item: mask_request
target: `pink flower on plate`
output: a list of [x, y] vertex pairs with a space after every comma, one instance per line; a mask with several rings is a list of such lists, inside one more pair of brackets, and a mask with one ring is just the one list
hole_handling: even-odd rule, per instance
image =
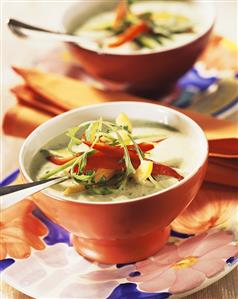
[[46, 247], [41, 237], [45, 236], [48, 232], [47, 228], [40, 220], [33, 216], [32, 212], [35, 208], [34, 204], [30, 199], [26, 199], [1, 211], [0, 228], [0, 260], [5, 259], [7, 255], [14, 258], [21, 259], [29, 257], [31, 253], [31, 248], [38, 250], [42, 250]]
[[226, 259], [237, 254], [238, 254], [238, 245], [232, 242], [234, 237], [232, 232], [223, 231], [213, 232], [209, 231], [185, 240], [178, 244], [168, 244], [154, 256], [144, 261], [136, 263], [136, 270], [135, 274], [139, 274], [134, 276], [133, 273], [128, 278], [129, 281], [138, 283], [141, 290], [147, 292], [156, 292], [166, 290], [173, 294], [184, 292], [197, 287], [203, 283], [207, 277], [209, 278], [223, 271], [226, 264]]

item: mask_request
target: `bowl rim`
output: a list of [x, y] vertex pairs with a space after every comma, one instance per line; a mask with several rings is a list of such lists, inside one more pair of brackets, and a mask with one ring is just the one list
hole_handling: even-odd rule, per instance
[[157, 104], [145, 102], [129, 101], [116, 101], [114, 102], [109, 102], [103, 103], [80, 107], [60, 114], [48, 120], [42, 124], [32, 131], [24, 141], [21, 147], [19, 155], [19, 164], [21, 173], [25, 179], [29, 182], [33, 182], [33, 181], [26, 171], [24, 164], [24, 152], [29, 145], [31, 144], [31, 140], [42, 128], [46, 128], [55, 122], [56, 123], [62, 119], [67, 115], [85, 111], [85, 112], [89, 109], [97, 109], [98, 107], [122, 105], [142, 105], [148, 106], [156, 108], [160, 107], [163, 110], [174, 114], [178, 116], [187, 122], [191, 126], [195, 128], [200, 134], [199, 139], [202, 139], [204, 146], [204, 154], [200, 164], [188, 175], [182, 180], [177, 182], [169, 187], [147, 195], [125, 200], [121, 201], [97, 201], [95, 202], [78, 200], [70, 198], [69, 199], [65, 199], [56, 195], [50, 194], [44, 190], [39, 192], [53, 199], [59, 200], [64, 202], [68, 202], [81, 204], [88, 205], [117, 205], [129, 203], [133, 203], [139, 201], [145, 200], [152, 197], [159, 196], [159, 195], [170, 191], [179, 187], [183, 185], [195, 176], [200, 170], [207, 162], [208, 154], [208, 142], [206, 136], [204, 132], [201, 128], [196, 122], [186, 115], [172, 108]]
[[[73, 43], [69, 43], [79, 48], [80, 49], [102, 56], [108, 56], [129, 57], [134, 57], [144, 55], [142, 56], [156, 55], [162, 53], [173, 52], [173, 51], [181, 49], [187, 46], [191, 45], [199, 40], [212, 31], [216, 21], [216, 11], [215, 6], [211, 3], [209, 2], [205, 4], [208, 5], [211, 10], [211, 15], [212, 17], [210, 23], [209, 21], [209, 26], [197, 35], [196, 34], [192, 40], [182, 43], [181, 45], [173, 46], [163, 49], [151, 50], [147, 52], [141, 53], [142, 52], [136, 53], [138, 52], [128, 53], [115, 53], [99, 49], [94, 50], [82, 45], [82, 44]], [[65, 12], [62, 17], [62, 28], [67, 34], [68, 32], [66, 23], [66, 19], [70, 19], [70, 14], [72, 10], [76, 7], [78, 3], [73, 3]], [[204, 2], [202, 2], [198, 0], [193, 0], [192, 2], [196, 3], [198, 5], [204, 5]], [[174, 0], [170, 2], [177, 2]], [[72, 21], [72, 16], [71, 18], [71, 23]]]

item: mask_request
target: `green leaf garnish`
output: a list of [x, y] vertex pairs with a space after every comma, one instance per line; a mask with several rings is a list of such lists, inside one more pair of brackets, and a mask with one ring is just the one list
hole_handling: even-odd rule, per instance
[[71, 166], [76, 162], [74, 161], [78, 158], [75, 158], [66, 163], [53, 169], [52, 170], [47, 172], [39, 178], [40, 180], [47, 179], [58, 173], [62, 172], [62, 171]]
[[[84, 186], [87, 193], [104, 195], [119, 192], [125, 188], [128, 181], [135, 180], [135, 175], [136, 171], [132, 163], [130, 155], [127, 146], [133, 144], [134, 155], [136, 152], [141, 162], [145, 159], [145, 155], [136, 142], [136, 138], [141, 138], [141, 136], [134, 136], [132, 133], [132, 126], [130, 120], [126, 121], [121, 120], [115, 123], [111, 121], [105, 121], [101, 118], [98, 120], [85, 122], [78, 126], [68, 130], [66, 134], [70, 139], [68, 145], [68, 149], [72, 152], [75, 157], [65, 164], [58, 166], [44, 174], [40, 179], [47, 179], [59, 173], [65, 172], [73, 181]], [[115, 173], [110, 179], [102, 175], [99, 179], [97, 174], [101, 173], [94, 170], [98, 168], [98, 166], [95, 169], [87, 170], [87, 165], [88, 157], [98, 152], [92, 147], [99, 142], [103, 142], [108, 145], [115, 145], [123, 150], [118, 159], [118, 163], [123, 162], [123, 169], [119, 171], [114, 169]], [[72, 146], [81, 144], [85, 142], [85, 139], [90, 141], [91, 146], [82, 147], [83, 149], [80, 154], [72, 151]], [[155, 178], [146, 176], [146, 180], [157, 186], [157, 182]], [[46, 151], [47, 154], [52, 153], [51, 151]], [[98, 169], [103, 168], [103, 160], [102, 162], [102, 166]], [[156, 124], [156, 127], [160, 126], [160, 124]], [[61, 155], [56, 152], [55, 153], [59, 156]], [[167, 125], [165, 129], [169, 129]]]

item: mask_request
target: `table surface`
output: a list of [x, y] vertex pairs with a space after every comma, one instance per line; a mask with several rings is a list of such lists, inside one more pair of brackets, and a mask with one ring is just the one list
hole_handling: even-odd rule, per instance
[[[3, 58], [1, 62], [2, 82], [1, 89], [2, 105], [1, 109], [2, 115], [7, 108], [14, 104], [14, 99], [9, 93], [9, 86], [13, 85], [18, 79], [13, 73], [10, 68], [12, 64], [25, 66], [30, 65], [34, 62], [35, 57], [41, 53], [42, 49], [46, 50], [47, 47], [52, 47], [52, 44], [43, 44], [35, 40], [34, 42], [26, 40], [19, 41], [9, 33], [4, 23], [8, 17], [15, 17], [29, 22], [36, 25], [42, 25], [42, 19], [44, 19], [44, 26], [57, 29], [60, 23], [59, 21], [70, 1], [23, 1], [1, 0], [0, 18], [1, 34], [0, 41], [2, 48]], [[238, 267], [222, 279], [205, 289], [187, 297], [187, 299], [238, 299]], [[214, 0], [218, 13], [216, 28], [217, 32], [237, 42], [237, 30], [235, 24], [235, 20], [237, 20], [237, 9], [238, 1], [224, 1]], [[1, 166], [0, 181], [7, 174], [16, 168], [19, 150], [23, 140], [1, 135]], [[27, 299], [32, 298], [21, 293], [5, 283], [1, 280], [1, 287], [0, 299]]]

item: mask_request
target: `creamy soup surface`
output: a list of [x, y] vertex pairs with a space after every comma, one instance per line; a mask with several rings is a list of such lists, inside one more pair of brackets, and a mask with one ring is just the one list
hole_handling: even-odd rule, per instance
[[[114, 40], [119, 31], [117, 32], [110, 29], [113, 25], [115, 18], [115, 11], [102, 12], [97, 15], [93, 16], [86, 22], [77, 28], [73, 33], [77, 35], [83, 36], [92, 40], [98, 40], [100, 45], [85, 41], [84, 46], [93, 50], [97, 50], [100, 49], [106, 52], [111, 53], [127, 54], [128, 53], [148, 53], [148, 52], [161, 50], [182, 45], [193, 40], [207, 29], [209, 20], [206, 18], [206, 14], [202, 13], [201, 9], [196, 3], [181, 1], [137, 1], [130, 6], [131, 14], [138, 15], [149, 13], [157, 14], [159, 19], [159, 27], [153, 27], [154, 30], [160, 34], [152, 36], [148, 33], [143, 34], [133, 40], [116, 47], [109, 47], [110, 42]], [[178, 23], [174, 24], [173, 16], [176, 16]], [[187, 23], [189, 23], [190, 29], [186, 30]], [[185, 28], [184, 32], [180, 29]], [[169, 35], [167, 33], [169, 29]]]
[[[151, 160], [169, 166], [185, 178], [193, 171], [196, 166], [196, 162], [199, 156], [199, 150], [193, 142], [190, 136], [184, 133], [170, 128], [164, 127], [155, 122], [151, 122], [133, 121], [133, 129], [132, 133], [135, 137], [137, 143], [148, 142], [153, 142], [154, 148], [146, 153], [146, 156]], [[156, 181], [156, 185], [155, 185], [148, 181], [139, 184], [134, 178], [129, 178], [124, 188], [117, 192], [102, 195], [98, 194], [91, 194], [86, 191], [79, 192], [65, 196], [64, 191], [67, 187], [73, 186], [76, 184], [71, 179], [47, 189], [47, 193], [61, 198], [79, 201], [90, 201], [94, 202], [101, 201], [121, 201], [140, 197], [160, 191], [178, 183], [177, 179], [169, 176], [159, 175], [154, 178]], [[57, 167], [53, 163], [47, 160], [45, 154], [45, 150], [55, 150], [59, 155], [64, 154], [69, 138], [63, 134], [51, 140], [48, 144], [43, 146], [44, 151], [39, 151], [32, 160], [31, 167], [31, 177], [36, 180], [41, 178], [46, 173]], [[77, 151], [83, 151], [85, 147], [85, 144], [78, 146]], [[56, 175], [55, 176], [63, 175], [63, 172]], [[163, 141], [156, 142], [161, 139]]]

